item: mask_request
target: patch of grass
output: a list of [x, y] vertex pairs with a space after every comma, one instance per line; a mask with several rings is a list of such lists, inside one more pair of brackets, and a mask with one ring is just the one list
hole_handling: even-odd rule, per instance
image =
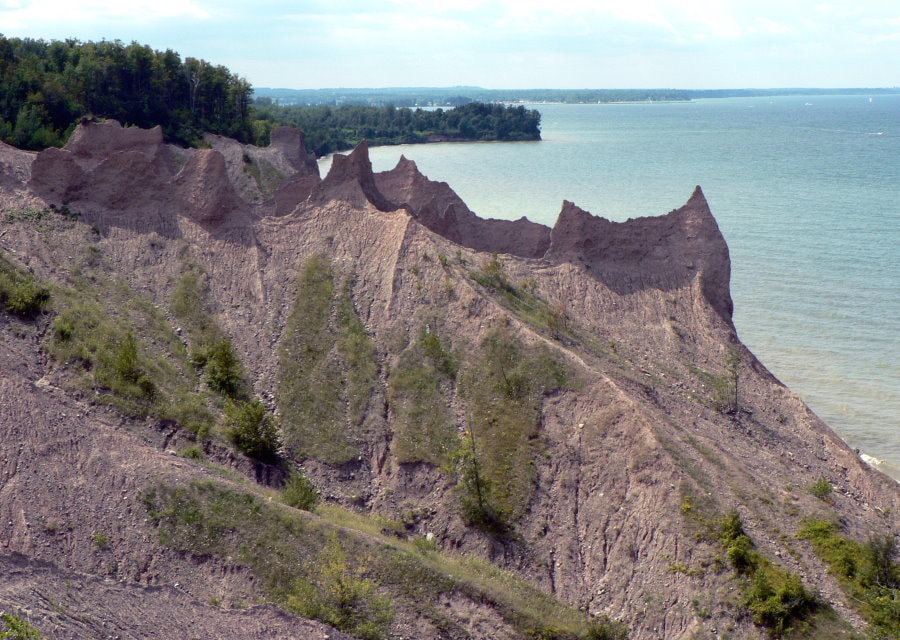
[[531, 498], [535, 474], [534, 459], [538, 449], [538, 434], [543, 400], [546, 394], [560, 390], [567, 386], [570, 375], [565, 365], [546, 347], [529, 347], [506, 329], [489, 332], [482, 341], [476, 355], [467, 365], [462, 381], [462, 392], [468, 406], [467, 427], [452, 461], [460, 479], [459, 489], [463, 514], [467, 522], [489, 529], [502, 530], [523, 514]]
[[816, 554], [829, 564], [829, 569], [849, 596], [848, 600], [872, 626], [869, 637], [881, 640], [896, 640], [900, 635], [900, 565], [896, 562], [897, 550], [892, 536], [872, 536], [864, 545], [843, 536], [836, 524], [823, 520], [809, 519], [798, 534], [798, 538], [808, 540]]
[[102, 269], [102, 261], [95, 256], [78, 264], [66, 286], [54, 285], [51, 309], [58, 313], [42, 346], [69, 374], [67, 386], [94, 394], [97, 400], [113, 405], [128, 415], [139, 417], [152, 416], [175, 421], [199, 433], [208, 431], [214, 420], [202, 397], [194, 393], [198, 378], [188, 360], [184, 347], [158, 307], [138, 294], [126, 282], [110, 279]]
[[432, 329], [423, 326], [415, 343], [402, 353], [391, 372], [389, 382], [389, 401], [395, 415], [394, 426], [394, 452], [401, 463], [424, 461], [438, 466], [445, 463], [457, 444], [456, 430], [450, 418], [445, 391], [441, 388], [455, 378], [457, 370], [455, 359], [444, 347], [440, 339]]
[[296, 578], [284, 600], [286, 608], [304, 617], [317, 619], [364, 640], [378, 640], [386, 635], [395, 614], [390, 598], [377, 592], [378, 583], [366, 577], [369, 568], [361, 564], [352, 567], [348, 564], [347, 556], [336, 532], [331, 535], [326, 546], [309, 566], [305, 576]]
[[350, 423], [357, 426], [362, 420], [374, 387], [377, 373], [375, 346], [374, 342], [367, 334], [364, 326], [359, 318], [353, 305], [350, 288], [350, 278], [345, 281], [340, 297], [337, 302], [338, 348], [345, 364], [346, 390]]
[[28, 319], [34, 317], [44, 309], [50, 298], [50, 291], [49, 287], [39, 282], [30, 274], [16, 267], [2, 255], [0, 255], [0, 309], [17, 316]]
[[215, 417], [207, 405], [204, 397], [197, 393], [184, 391], [180, 391], [160, 410], [160, 418], [172, 420], [201, 437], [205, 437], [215, 424]]
[[278, 401], [283, 419], [288, 447], [299, 455], [312, 457], [333, 464], [345, 463], [359, 454], [357, 437], [375, 383], [377, 372], [374, 343], [368, 336], [353, 306], [348, 282], [337, 296], [332, 268], [327, 259], [321, 256], [312, 256], [302, 267], [298, 276], [298, 292], [287, 322], [279, 350]]
[[207, 482], [196, 482], [184, 488], [160, 486], [145, 495], [144, 500], [161, 541], [168, 546], [194, 554], [226, 558], [251, 569], [272, 600], [303, 615], [312, 615], [359, 637], [380, 638], [387, 634], [390, 609], [402, 608], [441, 625], [451, 621], [434, 604], [443, 595], [457, 594], [491, 607], [524, 637], [569, 640], [593, 638], [624, 638], [624, 628], [606, 619], [591, 618], [542, 592], [523, 579], [479, 559], [416, 549], [413, 543], [382, 535], [377, 521], [332, 505], [320, 505], [316, 515], [280, 508], [253, 495]]

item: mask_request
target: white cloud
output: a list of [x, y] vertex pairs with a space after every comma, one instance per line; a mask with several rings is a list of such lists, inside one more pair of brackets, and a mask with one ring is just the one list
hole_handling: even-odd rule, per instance
[[69, 0], [6, 0], [0, 7], [0, 24], [6, 33], [22, 29], [38, 30], [48, 23], [84, 24], [127, 21], [137, 23], [144, 23], [173, 18], [185, 17], [199, 19], [211, 18], [210, 12], [190, 0], [84, 0], [74, 3]]

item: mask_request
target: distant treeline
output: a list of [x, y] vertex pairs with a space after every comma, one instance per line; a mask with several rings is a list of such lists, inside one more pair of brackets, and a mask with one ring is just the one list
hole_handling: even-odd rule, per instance
[[264, 99], [256, 102], [253, 115], [258, 144], [266, 143], [269, 131], [278, 124], [287, 124], [299, 127], [304, 131], [307, 147], [320, 156], [336, 151], [350, 149], [363, 139], [367, 139], [372, 145], [406, 144], [448, 139], [455, 140], [504, 141], [540, 140], [540, 113], [520, 106], [509, 106], [473, 102], [450, 110], [437, 109], [433, 110], [398, 108], [392, 105], [377, 107], [356, 105], [307, 107], [285, 107], [273, 105]]
[[168, 140], [187, 143], [195, 142], [204, 130], [248, 141], [254, 136], [250, 122], [251, 84], [223, 67], [190, 57], [183, 60], [172, 50], [161, 52], [136, 43], [126, 45], [119, 41], [83, 42], [76, 40], [55, 41], [9, 38], [0, 35], [0, 139], [19, 148], [40, 149], [63, 144], [79, 119], [86, 115], [117, 119], [126, 124], [147, 127], [161, 125]]
[[690, 99], [685, 91], [669, 89], [601, 90], [551, 90], [534, 89], [528, 90], [494, 90], [477, 87], [450, 87], [446, 88], [418, 87], [404, 88], [375, 89], [306, 89], [302, 90], [259, 88], [254, 91], [257, 98], [270, 98], [282, 105], [313, 106], [323, 105], [340, 106], [348, 104], [378, 106], [390, 104], [409, 107], [428, 106], [457, 106], [473, 102], [549, 102], [584, 103], [634, 101], [673, 101]]
[[619, 102], [682, 101], [704, 98], [748, 97], [795, 95], [833, 95], [852, 94], [873, 95], [889, 93], [900, 93], [900, 88], [855, 88], [833, 89], [805, 88], [681, 90], [677, 89], [524, 89], [494, 90], [477, 87], [457, 87], [442, 88], [427, 87], [391, 88], [306, 89], [302, 90], [262, 88], [255, 89], [256, 98], [270, 98], [283, 105], [330, 105], [361, 104], [375, 106], [390, 104], [397, 106], [456, 106], [476, 101], [494, 102], [611, 103]]

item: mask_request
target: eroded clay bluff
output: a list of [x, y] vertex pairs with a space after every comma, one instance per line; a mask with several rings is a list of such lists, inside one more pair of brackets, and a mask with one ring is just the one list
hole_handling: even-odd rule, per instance
[[[261, 603], [288, 597], [271, 589], [272, 576], [246, 552], [253, 533], [237, 525], [220, 528], [210, 540], [187, 528], [165, 530], [148, 509], [148, 492], [213, 486], [258, 500], [261, 518], [277, 507], [320, 537], [317, 548], [293, 547], [290, 567], [314, 565], [332, 532], [391, 599], [394, 615], [382, 632], [392, 638], [513, 638], [572, 631], [541, 627], [533, 611], [498, 587], [459, 577], [442, 562], [462, 553], [488, 560], [578, 611], [608, 616], [627, 625], [630, 638], [764, 638], [768, 634], [741, 605], [742, 586], [714, 530], [721, 517], [736, 509], [756, 552], [818, 591], [840, 618], [815, 618], [818, 632], [850, 637], [842, 619], [860, 631], [866, 624], [807, 540], [796, 537], [809, 518], [838, 522], [843, 536], [862, 542], [873, 534], [897, 536], [898, 485], [869, 467], [741, 344], [731, 320], [728, 250], [699, 187], [684, 206], [662, 216], [612, 223], [565, 202], [553, 230], [530, 222], [481, 220], [444, 184], [427, 179], [405, 158], [392, 171], [373, 174], [365, 145], [335, 160], [331, 173], [322, 180], [296, 132], [281, 131], [266, 150], [208, 138], [210, 150], [183, 150], [163, 144], [160, 133], [86, 121], [65, 148], [35, 154], [0, 145], [0, 250], [6, 263], [51, 287], [48, 308], [32, 319], [0, 314], [0, 606], [23, 612], [48, 637], [173, 637], [166, 629], [190, 629], [190, 638], [315, 637], [338, 632]], [[248, 389], [279, 415], [285, 445], [278, 466], [254, 462], [227, 445], [222, 430], [222, 403], [187, 359], [200, 336], [172, 301], [192, 276], [198, 305], [234, 348]], [[66, 327], [55, 320], [67, 312], [75, 328], [89, 314], [94, 331], [133, 331], [159, 399], [183, 387], [215, 418], [209, 436], [202, 440], [154, 403], [138, 418], [102, 383], [100, 355], [63, 356]], [[464, 517], [465, 483], [446, 461], [475, 432], [504, 526], [480, 527]], [[283, 482], [288, 464], [299, 464], [330, 506], [314, 516], [280, 506], [270, 488]], [[513, 368], [526, 399], [506, 406], [490, 384]], [[382, 570], [394, 544], [404, 551], [401, 578]], [[430, 532], [439, 552], [409, 546]], [[823, 480], [832, 488], [823, 498], [804, 489]], [[543, 366], [566, 380], [537, 384]], [[517, 356], [498, 365], [491, 344]], [[171, 455], [194, 447], [205, 462]], [[432, 367], [429, 353], [447, 357]]]

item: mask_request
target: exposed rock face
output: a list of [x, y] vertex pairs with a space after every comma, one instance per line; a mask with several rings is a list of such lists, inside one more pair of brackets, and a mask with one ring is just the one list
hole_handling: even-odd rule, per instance
[[387, 199], [380, 191], [376, 183], [368, 153], [368, 143], [364, 140], [348, 155], [334, 154], [331, 168], [328, 174], [317, 187], [312, 195], [313, 201], [323, 204], [332, 201], [341, 201], [357, 208], [364, 208], [368, 202], [381, 211], [394, 211], [399, 207]]
[[[0, 145], [0, 204], [69, 202], [82, 219], [3, 222], [0, 252], [38, 277], [67, 287], [87, 254], [99, 257], [99, 275], [134, 293], [129, 301], [165, 323], [167, 333], [134, 326], [144, 352], [182, 347], [173, 317], [172, 290], [188, 261], [205, 272], [204, 301], [239, 355], [251, 387], [273, 407], [284, 407], [277, 392], [281, 350], [296, 293], [298, 270], [316, 255], [332, 264], [331, 287], [343, 297], [326, 321], [352, 308], [371, 347], [373, 381], [361, 420], [341, 423], [357, 452], [343, 464], [295, 458], [328, 500], [383, 519], [408, 522], [410, 539], [432, 533], [438, 548], [477, 555], [521, 576], [572, 606], [625, 621], [633, 640], [703, 638], [727, 632], [750, 639], [767, 635], [734, 607], [739, 598], [731, 570], [714, 570], [723, 551], [687, 513], [696, 505], [714, 516], [737, 508], [756, 549], [821, 591], [843, 617], [859, 624], [835, 580], [796, 533], [807, 514], [829, 513], [858, 541], [875, 532], [896, 534], [897, 485], [868, 466], [737, 341], [731, 317], [728, 250], [699, 188], [684, 206], [663, 216], [613, 223], [566, 203], [553, 230], [529, 222], [480, 220], [445, 183], [430, 181], [406, 158], [391, 171], [373, 175], [365, 144], [336, 161], [324, 181], [311, 170], [296, 132], [277, 132], [266, 151], [211, 138], [214, 149], [175, 152], [156, 134], [89, 122], [65, 149], [29, 154]], [[211, 468], [168, 453], [196, 443], [192, 434], [171, 420], [131, 419], [99, 401], [102, 390], [73, 384], [81, 365], [55, 361], [41, 348], [54, 338], [50, 317], [27, 322], [0, 313], [0, 605], [35, 612], [49, 637], [86, 638], [96, 634], [80, 625], [85, 614], [121, 634], [143, 637], [190, 624], [195, 637], [256, 638], [269, 629], [272, 637], [342, 637], [335, 631], [274, 609], [220, 610], [209, 601], [252, 602], [265, 597], [264, 588], [239, 558], [186, 554], [160, 544], [140, 496], [157, 484], [221, 483], [246, 491]], [[432, 331], [478, 382], [478, 345], [497, 328], [527, 345], [540, 346], [573, 369], [575, 382], [541, 398], [527, 506], [506, 539], [468, 525], [461, 519], [456, 478], [429, 462], [401, 461], [392, 378], [424, 330]], [[438, 602], [399, 606], [391, 638], [520, 638], [493, 601], [460, 588]], [[298, 168], [294, 176], [276, 185], [269, 200], [242, 181], [245, 152], [255, 164], [269, 152]], [[523, 310], [472, 276], [488, 252], [501, 253], [503, 277], [531, 308]], [[437, 389], [457, 438], [473, 416], [458, 379], [447, 379]], [[710, 381], [726, 377], [728, 350], [737, 350], [740, 405], [724, 411]], [[206, 442], [207, 456], [253, 479], [275, 478], [221, 443]], [[824, 477], [834, 487], [827, 504], [799, 489]], [[423, 604], [440, 605], [440, 625], [422, 615]], [[91, 539], [99, 529], [110, 538], [103, 550]], [[182, 373], [198, 388], [204, 383], [189, 366]], [[65, 615], [46, 598], [61, 602], [77, 615]], [[83, 586], [75, 595], [63, 586], [73, 579]]]
[[406, 206], [417, 220], [431, 230], [466, 247], [489, 253], [501, 253], [533, 258], [542, 257], [550, 244], [550, 230], [543, 225], [531, 222], [524, 218], [514, 221], [478, 218], [446, 183], [430, 180], [420, 172], [413, 161], [402, 156], [396, 167], [390, 171], [378, 173], [375, 177], [378, 188], [391, 201]]
[[216, 150], [198, 150], [190, 158], [185, 166], [173, 180], [178, 199], [186, 215], [199, 222], [207, 223], [221, 221], [242, 207], [242, 203], [229, 179], [224, 156]]
[[712, 306], [723, 318], [731, 319], [733, 308], [729, 290], [730, 264], [728, 249], [700, 187], [698, 185], [691, 197], [684, 206], [663, 216], [632, 219], [620, 224], [592, 215], [566, 200], [551, 233], [551, 242], [544, 258], [553, 263], [567, 262], [585, 267], [589, 273], [620, 294], [624, 295], [649, 286], [665, 290], [682, 288], [696, 277], [700, 279], [703, 293]]
[[247, 202], [260, 202], [268, 198], [277, 187], [288, 177], [319, 176], [318, 166], [313, 154], [307, 152], [301, 130], [293, 127], [280, 126], [272, 131], [270, 145], [265, 148], [242, 144], [229, 138], [213, 134], [205, 134], [204, 139], [211, 147], [223, 155], [228, 171], [229, 178], [234, 188]]

